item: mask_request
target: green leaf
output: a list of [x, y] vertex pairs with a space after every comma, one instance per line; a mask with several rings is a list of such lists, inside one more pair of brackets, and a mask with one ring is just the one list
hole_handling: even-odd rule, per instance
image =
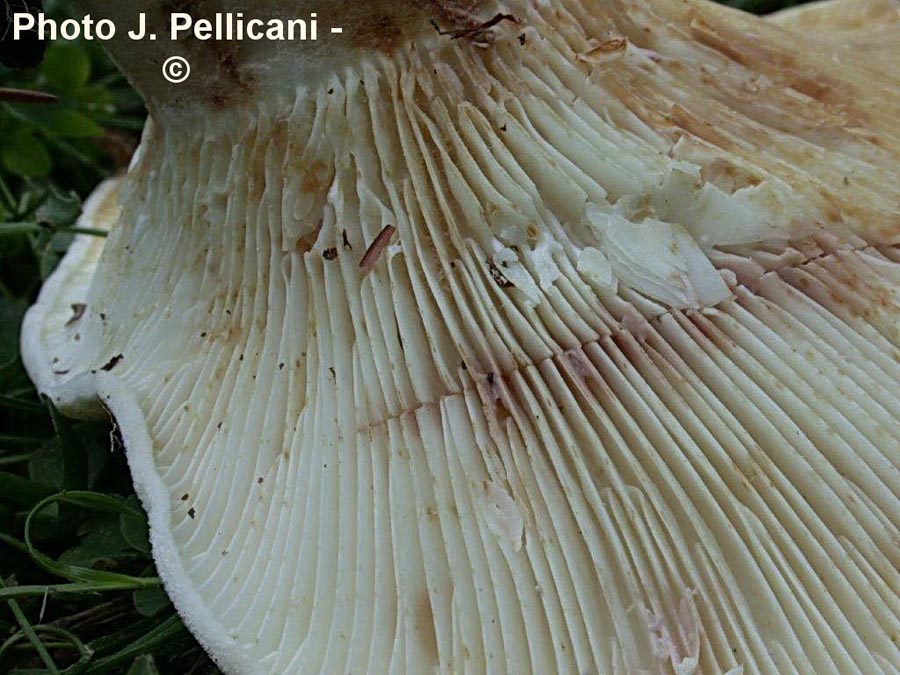
[[[80, 582], [61, 584], [12, 586], [0, 589], [0, 600], [7, 600], [11, 598], [18, 598], [52, 596], [67, 594], [78, 595], [106, 592], [134, 590], [135, 586], [133, 582], [111, 580], [113, 581]], [[12, 539], [0, 532], [0, 540], [6, 544], [11, 544]]]
[[46, 181], [32, 181], [28, 183], [28, 188], [23, 191], [18, 200], [18, 212], [23, 214], [31, 212], [35, 210], [48, 198], [50, 191]]
[[99, 424], [88, 424], [76, 428], [87, 450], [88, 484], [89, 489], [94, 490], [112, 456], [108, 429], [102, 428], [98, 432]]
[[8, 472], [0, 472], [0, 494], [3, 501], [24, 508], [33, 508], [36, 504], [54, 493], [55, 489], [51, 486], [33, 480], [29, 480]]
[[[17, 621], [21, 627], [23, 633], [32, 644], [51, 675], [59, 675], [60, 671], [40, 638], [35, 631], [33, 627], [15, 601], [10, 600], [8, 604]], [[1, 580], [0, 586], [5, 586]]]
[[127, 672], [126, 675], [160, 675], [152, 655], [148, 654], [143, 656], [136, 658]]
[[5, 169], [18, 176], [30, 178], [42, 178], [47, 176], [52, 168], [52, 159], [46, 146], [31, 130], [25, 127], [18, 127], [9, 135], [0, 142], [0, 162]]
[[100, 86], [87, 86], [74, 94], [73, 99], [84, 106], [85, 109], [93, 114], [100, 113], [113, 114], [116, 109], [116, 96], [110, 91]]
[[86, 453], [81, 438], [75, 431], [71, 422], [62, 415], [48, 397], [43, 397], [44, 402], [47, 406], [57, 435], [63, 461], [63, 472], [62, 489], [67, 490], [81, 490], [86, 488], [88, 484], [88, 470]]
[[149, 528], [147, 520], [136, 497], [129, 497], [126, 502], [134, 511], [120, 514], [119, 525], [124, 540], [134, 549], [146, 555], [150, 556]]
[[164, 646], [168, 645], [174, 640], [184, 635], [186, 630], [177, 615], [173, 615], [144, 635], [137, 639], [116, 654], [95, 661], [85, 673], [92, 674], [107, 673], [115, 667], [132, 661], [136, 656], [150, 653]]
[[47, 439], [37, 437], [25, 436], [18, 433], [8, 434], [0, 435], [0, 445], [11, 445], [17, 447], [37, 447], [41, 446], [47, 442]]
[[133, 600], [135, 607], [140, 614], [146, 617], [152, 617], [171, 605], [171, 600], [162, 588], [146, 589], [133, 592]]
[[41, 280], [46, 281], [53, 272], [58, 264], [61, 256], [48, 246], [40, 255], [39, 266]]
[[90, 529], [77, 545], [64, 552], [59, 558], [59, 562], [69, 565], [79, 565], [85, 567], [94, 567], [98, 562], [114, 560], [130, 550], [128, 544], [123, 538], [115, 520], [107, 517], [90, 520], [88, 525]]
[[57, 107], [37, 107], [31, 106], [21, 112], [21, 116], [49, 135], [65, 138], [89, 138], [100, 137], [103, 133], [103, 129], [88, 116], [76, 110]]
[[[0, 207], [2, 207], [2, 212], [5, 214], [4, 219], [11, 217], [16, 208], [16, 200], [9, 186], [0, 174]], [[3, 115], [0, 115], [0, 134], [6, 135]]]
[[19, 352], [19, 332], [22, 319], [27, 306], [23, 300], [10, 301], [0, 296], [0, 367], [7, 366], [18, 358]]
[[36, 219], [39, 223], [45, 223], [58, 228], [73, 224], [82, 213], [82, 203], [77, 194], [73, 192], [64, 193], [53, 188], [47, 197], [34, 214]]
[[37, 233], [40, 232], [40, 226], [35, 223], [29, 222], [4, 222], [0, 224], [0, 236], [15, 236], [25, 234]]
[[58, 439], [54, 438], [43, 447], [34, 452], [29, 463], [29, 475], [32, 481], [53, 487], [57, 491], [64, 489], [65, 462]]
[[14, 398], [25, 393], [31, 393], [33, 390], [29, 378], [22, 365], [20, 360], [16, 360], [5, 366], [0, 366], [0, 391]]
[[[73, 581], [103, 584], [130, 584], [132, 589], [159, 587], [160, 581], [157, 577], [137, 577], [111, 572], [100, 571], [56, 561], [35, 548], [32, 541], [32, 524], [41, 511], [57, 503], [77, 506], [102, 513], [119, 514], [133, 512], [122, 500], [109, 495], [84, 491], [61, 493], [48, 497], [33, 507], [26, 518], [24, 530], [25, 545], [32, 558], [40, 567], [54, 575]], [[5, 535], [0, 534], [0, 539], [9, 540]]]
[[52, 88], [64, 94], [73, 94], [87, 85], [91, 72], [91, 63], [89, 55], [83, 47], [73, 44], [57, 43], [50, 47], [41, 68], [41, 73]]
[[56, 232], [50, 240], [49, 249], [60, 256], [60, 257], [66, 253], [74, 240], [74, 235], [68, 230], [65, 230]]
[[126, 648], [147, 633], [160, 624], [151, 618], [140, 618], [135, 621], [124, 625], [114, 632], [106, 631], [100, 636], [90, 642], [89, 646], [96, 654], [104, 654], [115, 653]]
[[6, 408], [23, 412], [39, 414], [45, 414], [45, 407], [33, 401], [0, 395], [0, 408]]
[[[89, 662], [92, 655], [91, 651], [74, 633], [58, 627], [49, 625], [38, 625], [33, 627], [35, 634], [51, 637], [58, 641], [57, 644], [68, 645], [77, 650], [80, 656], [78, 662], [64, 671], [74, 675]], [[29, 637], [24, 629], [21, 629], [0, 645], [0, 660], [5, 652]], [[45, 674], [45, 671], [38, 671]], [[16, 670], [17, 673], [23, 672]]]

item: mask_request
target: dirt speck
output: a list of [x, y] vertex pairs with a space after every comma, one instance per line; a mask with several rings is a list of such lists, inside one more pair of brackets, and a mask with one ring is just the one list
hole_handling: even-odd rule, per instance
[[416, 626], [416, 632], [424, 653], [429, 655], [433, 660], [436, 665], [439, 661], [439, 656], [437, 646], [437, 638], [435, 628], [435, 622], [431, 602], [427, 591], [422, 591], [419, 596], [416, 606], [416, 612], [415, 616]]
[[75, 303], [70, 306], [73, 312], [73, 316], [69, 319], [65, 325], [68, 327], [76, 323], [81, 320], [85, 313], [87, 309], [87, 305], [83, 303]]
[[110, 359], [105, 365], [99, 369], [105, 372], [109, 372], [113, 370], [124, 358], [124, 354], [118, 354]]

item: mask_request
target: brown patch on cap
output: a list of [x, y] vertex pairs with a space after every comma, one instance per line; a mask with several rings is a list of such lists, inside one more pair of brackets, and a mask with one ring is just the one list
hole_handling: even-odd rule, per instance
[[305, 254], [311, 251], [314, 247], [317, 241], [322, 228], [323, 222], [319, 221], [315, 228], [309, 232], [301, 236], [297, 241], [295, 245], [296, 251], [301, 254]]
[[377, 51], [390, 54], [394, 52], [408, 40], [437, 24], [442, 32], [462, 36], [481, 30], [495, 18], [490, 12], [497, 5], [486, 0], [370, 0], [364, 3], [346, 3], [350, 6], [334, 9], [333, 24], [343, 26], [352, 47], [368, 52]]
[[668, 116], [672, 123], [687, 133], [695, 137], [709, 142], [727, 151], [736, 151], [737, 149], [732, 141], [717, 129], [712, 122], [701, 120], [679, 104], [674, 104], [671, 109]]
[[434, 616], [430, 598], [427, 591], [422, 591], [419, 595], [415, 610], [415, 629], [424, 653], [431, 657], [436, 666], [439, 662], [439, 655], [438, 650]]
[[726, 192], [733, 193], [741, 189], [755, 187], [763, 182], [763, 178], [746, 167], [740, 166], [727, 157], [717, 157], [705, 165], [701, 166], [701, 179], [705, 182], [710, 182]]
[[624, 55], [627, 50], [628, 42], [627, 38], [621, 37], [617, 37], [606, 40], [596, 47], [583, 54], [577, 54], [575, 59], [585, 62], [601, 62]]
[[690, 23], [691, 35], [699, 42], [719, 52], [731, 60], [748, 68], [769, 75], [776, 81], [785, 82], [796, 91], [820, 102], [844, 104], [853, 99], [847, 85], [832, 78], [826, 73], [818, 69], [813, 76], [805, 74], [803, 62], [787, 46], [766, 40], [761, 40], [756, 36], [735, 26], [730, 26], [721, 21], [712, 24], [709, 17], [702, 18], [695, 15]]
[[300, 186], [301, 192], [317, 194], [326, 191], [329, 187], [334, 178], [335, 169], [319, 161], [315, 161], [309, 167], [304, 170]]
[[498, 425], [503, 428], [508, 420], [512, 417], [512, 414], [504, 402], [502, 397], [496, 400], [496, 417]]
[[403, 23], [399, 18], [386, 14], [382, 14], [372, 19], [368, 24], [363, 24], [363, 27], [353, 32], [353, 46], [357, 48], [391, 53], [395, 51], [401, 43], [403, 38]]
[[343, 27], [343, 32], [351, 47], [363, 52], [379, 52], [392, 54], [417, 32], [421, 31], [427, 24], [427, 16], [431, 3], [411, 0], [369, 0], [368, 2], [346, 3], [331, 10], [332, 14], [329, 19], [334, 25]]
[[[192, 81], [194, 90], [201, 100], [215, 108], [225, 108], [233, 104], [247, 99], [255, 84], [255, 77], [248, 68], [243, 67], [246, 60], [254, 58], [254, 43], [247, 41], [225, 41], [213, 40], [203, 41], [196, 38], [191, 31], [181, 36], [177, 42], [179, 54], [189, 61], [195, 73], [203, 73], [203, 78], [195, 77]], [[191, 16], [195, 24], [199, 20], [208, 20], [215, 26], [218, 3], [211, 3], [200, 0], [162, 0], [156, 12], [147, 14], [147, 27], [150, 32], [168, 36], [172, 13], [185, 13]], [[254, 15], [247, 14], [245, 21], [252, 18], [266, 18], [262, 8]]]

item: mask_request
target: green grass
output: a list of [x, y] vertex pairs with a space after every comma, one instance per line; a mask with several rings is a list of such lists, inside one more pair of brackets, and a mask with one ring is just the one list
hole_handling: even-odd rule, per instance
[[[82, 200], [99, 180], [122, 168], [134, 147], [145, 116], [140, 101], [97, 46], [81, 44], [52, 45], [40, 67], [22, 72], [0, 68], [0, 87], [36, 88], [57, 94], [62, 102], [54, 106], [0, 104], [0, 672], [90, 674], [215, 673], [215, 668], [182, 625], [156, 577], [148, 543], [146, 518], [133, 492], [120, 442], [111, 424], [73, 423], [63, 418], [33, 390], [19, 359], [18, 340], [22, 316], [78, 231], [74, 227]], [[745, 0], [725, 3], [760, 12], [800, 3], [775, 0]], [[46, 3], [47, 12], [59, 13], [53, 2]]]
[[[132, 674], [217, 672], [178, 618], [156, 575], [148, 544], [146, 518], [134, 494], [122, 449], [110, 424], [73, 423], [61, 417], [32, 387], [19, 360], [18, 341], [22, 316], [78, 231], [73, 225], [81, 210], [81, 201], [99, 180], [121, 169], [135, 147], [146, 115], [139, 99], [95, 44], [53, 44], [37, 69], [16, 71], [0, 67], [0, 87], [37, 89], [58, 95], [59, 105], [0, 104], [0, 673], [127, 673]], [[58, 13], [52, 2], [46, 2], [48, 12]]]

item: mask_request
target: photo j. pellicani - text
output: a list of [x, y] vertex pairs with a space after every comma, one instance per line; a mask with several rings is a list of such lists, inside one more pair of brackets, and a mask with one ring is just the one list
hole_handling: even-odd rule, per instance
[[[243, 12], [233, 13], [217, 13], [211, 19], [196, 19], [187, 13], [174, 12], [169, 19], [166, 38], [173, 41], [189, 38], [205, 41], [298, 41], [317, 40], [319, 33], [317, 14], [312, 12], [307, 19], [274, 19], [246, 18]], [[79, 39], [105, 41], [112, 40], [122, 28], [109, 19], [96, 19], [89, 14], [80, 20], [72, 19], [57, 21], [43, 14], [15, 13], [13, 23], [14, 39], [19, 41], [24, 33], [36, 30], [40, 40], [75, 40]], [[151, 30], [146, 12], [136, 16], [136, 26], [128, 28], [127, 35], [132, 41], [156, 40], [159, 36]], [[341, 32], [338, 28], [331, 32]]]

